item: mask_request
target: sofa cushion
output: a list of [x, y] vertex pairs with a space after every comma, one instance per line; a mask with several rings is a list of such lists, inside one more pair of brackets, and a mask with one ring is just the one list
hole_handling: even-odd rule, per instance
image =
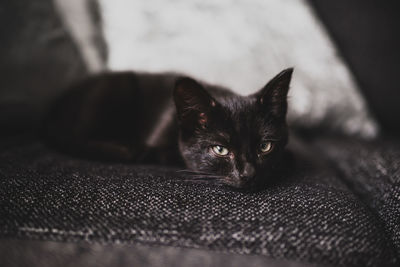
[[221, 267], [257, 267], [261, 266], [276, 267], [311, 267], [316, 265], [305, 263], [282, 260], [274, 260], [264, 256], [258, 255], [243, 255], [228, 253], [222, 253], [201, 249], [193, 249], [168, 246], [150, 246], [138, 244], [117, 244], [81, 243], [27, 240], [22, 240], [0, 239], [0, 266], [15, 267], [27, 266], [32, 267], [52, 267], [56, 266], [61, 267], [86, 267], [90, 266], [103, 267], [113, 266], [124, 267], [138, 266], [145, 267], [210, 267], [214, 266]]
[[321, 153], [326, 155], [330, 159], [332, 164], [339, 170], [342, 179], [357, 196], [373, 210], [384, 224], [387, 235], [391, 237], [396, 247], [398, 255], [400, 255], [400, 144], [399, 140], [385, 139], [368, 142], [349, 138], [319, 138], [313, 141], [315, 147], [319, 147]]
[[221, 252], [262, 255], [278, 259], [287, 259], [312, 263], [354, 266], [394, 265], [397, 261], [395, 251], [380, 222], [371, 210], [367, 207], [338, 180], [333, 171], [322, 164], [307, 160], [297, 160], [293, 172], [289, 172], [284, 180], [272, 187], [256, 192], [243, 192], [213, 185], [188, 183], [185, 176], [174, 169], [161, 167], [103, 163], [71, 158], [49, 150], [38, 143], [5, 149], [0, 156], [0, 237], [36, 239], [59, 241], [80, 241], [98, 243], [137, 243], [208, 249]]

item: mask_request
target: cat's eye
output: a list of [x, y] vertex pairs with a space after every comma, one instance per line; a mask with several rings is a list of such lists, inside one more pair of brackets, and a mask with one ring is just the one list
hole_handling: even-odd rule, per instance
[[262, 154], [266, 154], [272, 151], [273, 146], [272, 142], [264, 142], [266, 143], [261, 143], [260, 146], [260, 150]]
[[228, 149], [224, 147], [219, 145], [214, 145], [216, 146], [212, 146], [211, 148], [214, 153], [219, 156], [224, 156], [228, 155], [229, 151]]

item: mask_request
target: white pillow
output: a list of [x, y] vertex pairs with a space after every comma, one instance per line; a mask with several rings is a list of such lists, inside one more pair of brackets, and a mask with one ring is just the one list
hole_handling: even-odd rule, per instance
[[185, 73], [208, 82], [226, 86], [243, 95], [251, 93], [261, 88], [270, 79], [284, 68], [296, 67], [290, 92], [289, 123], [304, 127], [317, 127], [326, 126], [346, 134], [355, 134], [364, 137], [374, 137], [378, 131], [378, 127], [368, 110], [365, 102], [358, 90], [349, 70], [342, 60], [326, 32], [305, 1], [279, 0], [152, 0], [141, 1], [121, 0], [99, 0], [102, 8], [105, 35], [109, 49], [108, 69], [115, 70], [173, 71]]

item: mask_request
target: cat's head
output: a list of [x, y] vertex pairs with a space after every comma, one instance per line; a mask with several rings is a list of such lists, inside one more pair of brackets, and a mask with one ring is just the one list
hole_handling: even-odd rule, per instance
[[283, 151], [288, 141], [288, 128], [286, 123], [287, 103], [287, 95], [293, 69], [286, 69], [277, 75], [258, 92], [245, 97], [236, 95], [232, 93], [209, 93], [201, 84], [190, 78], [182, 78], [177, 81], [174, 92], [174, 99], [177, 110], [180, 134], [179, 145], [182, 156], [188, 168], [200, 172], [205, 177], [214, 178], [223, 183], [234, 187], [241, 188], [262, 181], [267, 181], [273, 178], [274, 169], [281, 159]]

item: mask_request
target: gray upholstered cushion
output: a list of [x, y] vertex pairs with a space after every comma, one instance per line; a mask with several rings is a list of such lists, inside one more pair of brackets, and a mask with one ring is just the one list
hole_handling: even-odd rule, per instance
[[0, 266], [15, 267], [52, 267], [56, 266], [63, 267], [87, 267], [91, 266], [102, 267], [130, 267], [134, 266], [143, 267], [256, 267], [264, 266], [273, 267], [315, 267], [315, 265], [306, 263], [283, 260], [274, 260], [264, 256], [256, 255], [245, 255], [215, 252], [203, 249], [192, 249], [168, 246], [151, 246], [139, 244], [107, 244], [79, 242], [65, 242], [43, 241], [0, 239]]
[[400, 141], [391, 139], [369, 142], [351, 139], [341, 138], [319, 138], [313, 141], [321, 152], [327, 155], [332, 163], [338, 170], [342, 179], [355, 194], [377, 214], [385, 227], [386, 235], [390, 237], [395, 245], [398, 253], [400, 256]]
[[312, 263], [351, 266], [394, 266], [397, 260], [396, 252], [390, 235], [376, 214], [343, 184], [333, 170], [314, 157], [298, 159], [293, 170], [285, 175], [277, 185], [257, 192], [242, 192], [206, 184], [194, 184], [185, 182], [186, 175], [177, 173], [175, 169], [150, 166], [138, 166], [126, 164], [109, 164], [76, 159], [50, 151], [37, 143], [6, 149], [0, 156], [0, 236], [59, 241], [84, 241], [96, 243], [118, 243], [133, 244], [137, 243], [207, 249], [215, 251], [268, 256], [277, 259], [285, 259]]

